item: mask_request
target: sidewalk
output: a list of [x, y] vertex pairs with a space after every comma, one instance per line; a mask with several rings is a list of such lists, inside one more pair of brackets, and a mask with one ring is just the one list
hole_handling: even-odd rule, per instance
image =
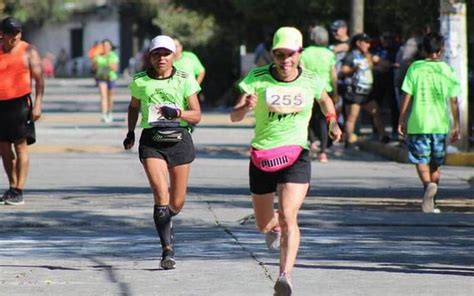
[[[373, 140], [367, 139], [362, 141], [357, 145], [363, 150], [371, 153], [375, 153], [384, 157], [388, 159], [403, 163], [408, 163], [408, 152], [406, 147], [402, 146], [397, 142], [393, 142], [386, 144]], [[455, 166], [474, 166], [474, 152], [457, 152], [455, 153], [448, 153], [446, 156], [445, 164]]]

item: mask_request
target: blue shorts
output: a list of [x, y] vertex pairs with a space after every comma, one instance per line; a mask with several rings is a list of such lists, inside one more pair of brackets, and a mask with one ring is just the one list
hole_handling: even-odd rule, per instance
[[408, 146], [408, 159], [410, 163], [419, 164], [430, 164], [432, 163], [441, 166], [444, 162], [446, 151], [446, 142], [447, 134], [409, 134], [407, 138]]
[[116, 81], [114, 80], [110, 80], [96, 79], [96, 81], [97, 85], [101, 83], [106, 83], [107, 85], [107, 89], [110, 90], [115, 88], [116, 86]]

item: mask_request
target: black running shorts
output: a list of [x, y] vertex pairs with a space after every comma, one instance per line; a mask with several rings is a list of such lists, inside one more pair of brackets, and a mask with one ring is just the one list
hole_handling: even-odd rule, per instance
[[29, 96], [23, 96], [23, 97], [7, 100], [0, 100], [0, 142], [8, 142], [13, 143], [25, 138], [27, 134], [27, 124], [29, 112]]
[[177, 166], [191, 163], [195, 158], [195, 153], [194, 146], [191, 135], [185, 127], [183, 130], [183, 135], [181, 141], [168, 143], [169, 142], [156, 142], [152, 139], [154, 134], [153, 128], [148, 129], [143, 129], [140, 139], [139, 150], [139, 157], [142, 162], [146, 158], [157, 158], [165, 160], [169, 167]]
[[311, 160], [308, 150], [303, 150], [297, 160], [292, 166], [276, 172], [266, 172], [259, 169], [250, 161], [249, 169], [250, 191], [254, 194], [264, 194], [276, 192], [277, 186], [278, 184], [287, 183], [298, 183], [302, 184], [309, 183], [311, 178]]

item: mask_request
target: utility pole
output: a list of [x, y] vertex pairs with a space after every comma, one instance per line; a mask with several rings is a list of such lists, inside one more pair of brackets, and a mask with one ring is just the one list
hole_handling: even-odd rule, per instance
[[446, 62], [454, 68], [461, 85], [461, 92], [458, 98], [460, 113], [460, 126], [461, 140], [455, 145], [462, 151], [468, 151], [469, 147], [469, 118], [468, 105], [468, 70], [467, 47], [466, 5], [466, 0], [440, 0], [440, 17], [441, 25], [440, 32], [445, 38], [445, 56]]
[[351, 0], [351, 12], [350, 27], [350, 31], [352, 35], [364, 32], [364, 0]]

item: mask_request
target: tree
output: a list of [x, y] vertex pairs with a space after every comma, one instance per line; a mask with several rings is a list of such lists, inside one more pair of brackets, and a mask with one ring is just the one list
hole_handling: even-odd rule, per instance
[[23, 22], [35, 25], [42, 25], [46, 20], [51, 21], [59, 21], [67, 19], [75, 10], [87, 8], [94, 4], [94, 1], [90, 0], [68, 0], [64, 1], [60, 0], [0, 0], [0, 16], [14, 16]]

